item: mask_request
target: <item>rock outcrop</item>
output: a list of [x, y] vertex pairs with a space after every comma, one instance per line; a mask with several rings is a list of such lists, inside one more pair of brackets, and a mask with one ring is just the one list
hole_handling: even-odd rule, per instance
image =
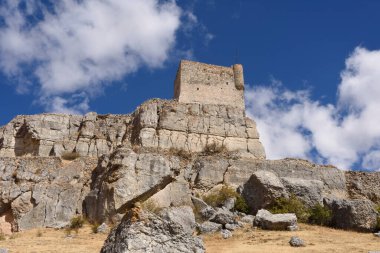
[[22, 230], [37, 227], [65, 227], [73, 216], [83, 213], [83, 201], [90, 190], [91, 174], [97, 163], [97, 159], [78, 159], [69, 163], [62, 162], [59, 158], [40, 158], [0, 158], [0, 216], [4, 217], [1, 227], [11, 226], [13, 231]]
[[122, 253], [126, 252], [145, 253], [164, 253], [168, 252], [197, 253], [205, 252], [202, 240], [197, 237], [193, 237], [191, 232], [184, 228], [184, 226], [173, 220], [164, 219], [152, 213], [146, 212], [134, 208], [128, 212], [119, 225], [112, 230], [105, 243], [100, 253]]
[[325, 203], [332, 211], [333, 216], [332, 219], [332, 225], [339, 228], [346, 229], [352, 229], [357, 230], [363, 232], [374, 232], [377, 227], [377, 218], [379, 214], [376, 211], [374, 203], [369, 200], [363, 199], [348, 200], [344, 199], [326, 199]]
[[[214, 216], [218, 210], [211, 208], [199, 208], [194, 195], [202, 195], [213, 191], [222, 185], [228, 185], [236, 189], [245, 197], [254, 213], [258, 210], [267, 206], [276, 198], [294, 195], [300, 198], [309, 206], [323, 203], [324, 199], [358, 199], [379, 202], [380, 191], [378, 182], [380, 173], [345, 172], [331, 166], [317, 165], [300, 159], [265, 160], [265, 154], [254, 121], [246, 117], [243, 110], [232, 106], [189, 103], [180, 103], [176, 101], [150, 100], [128, 115], [98, 115], [92, 112], [84, 116], [56, 114], [45, 114], [29, 116], [19, 116], [0, 129], [0, 225], [3, 229], [16, 231], [40, 226], [57, 227], [65, 226], [73, 216], [82, 214], [98, 223], [120, 221], [122, 217], [136, 202], [153, 201], [161, 207], [195, 205], [206, 219], [218, 219], [224, 215]], [[233, 209], [232, 198], [226, 209]], [[232, 221], [221, 222], [224, 227]]]

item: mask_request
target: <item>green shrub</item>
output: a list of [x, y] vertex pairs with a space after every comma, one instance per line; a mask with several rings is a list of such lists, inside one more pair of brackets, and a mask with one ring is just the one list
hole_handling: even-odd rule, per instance
[[294, 195], [291, 195], [290, 198], [286, 198], [282, 197], [277, 199], [269, 206], [268, 210], [273, 213], [275, 214], [284, 213], [295, 213], [299, 221], [304, 222], [306, 222], [310, 216], [309, 211], [305, 204]]
[[98, 230], [99, 225], [96, 221], [95, 223], [91, 225], [91, 229], [93, 233], [97, 233], [97, 228]]
[[232, 188], [228, 186], [224, 185], [219, 191], [208, 194], [204, 196], [203, 195], [203, 200], [209, 205], [215, 207], [217, 207], [222, 206], [225, 201], [229, 198], [237, 197], [239, 196], [237, 192]]
[[85, 219], [83, 217], [79, 215], [80, 216], [76, 216], [71, 219], [70, 222], [69, 226], [66, 232], [67, 232], [68, 235], [70, 235], [72, 230], [74, 230], [77, 234], [78, 232], [78, 230], [83, 227], [84, 223], [85, 223]]
[[379, 230], [380, 230], [380, 204], [379, 204], [376, 209], [378, 213], [377, 220], [377, 224], [376, 229]]
[[250, 209], [246, 201], [242, 196], [238, 195], [236, 198], [236, 200], [234, 208], [235, 210], [240, 212], [248, 214], [250, 211]]
[[326, 207], [319, 204], [317, 204], [311, 208], [310, 209], [310, 215], [308, 219], [308, 222], [312, 224], [322, 225], [327, 226], [331, 225], [332, 213], [333, 212]]

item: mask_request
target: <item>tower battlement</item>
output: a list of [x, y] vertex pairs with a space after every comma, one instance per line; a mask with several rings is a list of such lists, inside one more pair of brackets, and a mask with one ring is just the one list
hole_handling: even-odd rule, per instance
[[174, 85], [174, 98], [183, 103], [219, 104], [237, 107], [244, 109], [245, 108], [244, 97], [244, 85], [243, 68], [241, 64], [236, 64], [230, 67], [226, 67], [190, 61], [186, 60], [181, 60], [177, 73]]

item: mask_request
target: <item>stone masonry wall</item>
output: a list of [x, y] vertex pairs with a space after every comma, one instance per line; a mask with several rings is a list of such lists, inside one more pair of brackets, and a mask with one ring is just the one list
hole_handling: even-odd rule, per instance
[[244, 82], [242, 66], [237, 64], [231, 67], [224, 67], [183, 60], [180, 64], [177, 74], [175, 82], [174, 96], [179, 102], [186, 103], [215, 104], [232, 106], [240, 108], [244, 108]]

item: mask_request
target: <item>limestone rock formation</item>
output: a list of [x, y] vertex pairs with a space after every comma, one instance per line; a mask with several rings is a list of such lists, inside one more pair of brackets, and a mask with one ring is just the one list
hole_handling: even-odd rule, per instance
[[128, 212], [119, 225], [112, 230], [105, 243], [100, 253], [122, 253], [126, 252], [145, 253], [164, 253], [168, 252], [197, 253], [205, 252], [202, 240], [197, 237], [193, 237], [191, 233], [185, 229], [181, 225], [173, 220], [169, 221], [158, 216], [152, 213], [140, 211], [134, 208]]
[[379, 214], [376, 211], [374, 203], [368, 200], [364, 199], [347, 200], [345, 199], [326, 199], [325, 204], [331, 209], [333, 214], [332, 221], [332, 225], [339, 228], [346, 229], [352, 229], [364, 232], [375, 232], [377, 225], [377, 218]]
[[65, 227], [73, 216], [84, 213], [83, 202], [90, 189], [91, 174], [97, 163], [97, 159], [78, 159], [69, 163], [64, 163], [58, 158], [0, 158], [0, 216], [4, 217], [4, 222], [0, 223], [0, 227], [11, 226], [13, 231], [22, 230], [37, 227]]
[[[152, 201], [161, 207], [194, 206], [205, 220], [213, 220], [231, 228], [238, 224], [235, 218], [233, 199], [225, 203], [225, 210], [211, 207], [195, 196], [201, 196], [227, 185], [239, 191], [248, 202], [254, 214], [258, 210], [267, 206], [278, 197], [297, 196], [309, 206], [326, 203], [337, 217], [342, 213], [351, 218], [346, 220], [335, 219], [336, 226], [353, 229], [369, 229], [376, 214], [369, 207], [380, 202], [380, 173], [344, 172], [332, 166], [319, 165], [299, 159], [266, 160], [264, 149], [260, 141], [255, 122], [245, 115], [243, 98], [244, 86], [241, 65], [227, 69], [210, 67], [198, 68], [203, 65], [190, 63], [184, 64], [192, 71], [180, 74], [178, 101], [153, 99], [142, 104], [133, 113], [126, 115], [99, 115], [91, 112], [83, 116], [59, 114], [19, 115], [0, 129], [0, 227], [2, 231], [15, 231], [36, 227], [61, 227], [66, 225], [74, 215], [83, 215], [96, 223], [120, 221], [124, 214], [137, 202]], [[204, 89], [215, 87], [233, 89], [237, 102], [231, 95], [225, 103], [215, 100], [208, 92], [199, 104], [196, 96], [188, 101], [180, 93], [182, 88], [183, 95], [192, 91], [194, 82], [201, 84]], [[202, 71], [201, 75], [192, 80], [193, 70]], [[343, 200], [329, 205], [327, 199]], [[210, 77], [210, 83], [202, 83]]]

